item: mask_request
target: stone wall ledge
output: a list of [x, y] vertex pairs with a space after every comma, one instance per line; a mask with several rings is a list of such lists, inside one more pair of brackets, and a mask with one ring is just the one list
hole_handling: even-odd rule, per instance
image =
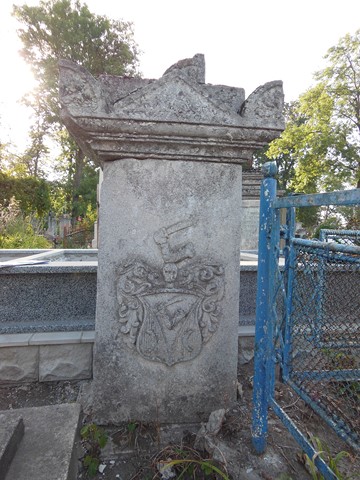
[[17, 347], [33, 345], [55, 345], [83, 343], [94, 343], [95, 337], [95, 331], [71, 331], [67, 332], [49, 332], [29, 333], [7, 334], [0, 334], [0, 348], [7, 347]]
[[46, 264], [32, 265], [16, 265], [3, 266], [0, 269], [0, 275], [32, 274], [50, 274], [73, 273], [77, 274], [92, 273], [97, 273], [97, 261], [52, 261]]
[[[92, 377], [93, 345], [95, 338], [95, 331], [77, 332], [68, 332], [31, 333], [9, 334], [0, 335], [0, 384], [16, 384], [20, 383], [91, 379]], [[244, 357], [251, 358], [253, 354], [253, 339], [256, 328], [252, 325], [239, 326], [239, 344], [240, 348], [239, 361]]]
[[[42, 345], [59, 345], [83, 343], [89, 343], [93, 344], [95, 340], [95, 331], [80, 331], [78, 332], [74, 331], [72, 332], [52, 332], [30, 333], [8, 334], [0, 334], [0, 348], [11, 347], [21, 347], [35, 345], [39, 346]], [[255, 325], [244, 325], [239, 327], [238, 332], [240, 337], [255, 336]]]
[[8, 334], [0, 335], [0, 384], [15, 384], [19, 383], [92, 379], [92, 368], [93, 346], [96, 332], [90, 331], [85, 332], [63, 332]]

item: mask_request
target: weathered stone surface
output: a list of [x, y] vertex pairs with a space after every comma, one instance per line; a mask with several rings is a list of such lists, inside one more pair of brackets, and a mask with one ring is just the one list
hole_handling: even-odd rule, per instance
[[254, 340], [254, 336], [250, 336], [246, 337], [239, 337], [239, 363], [240, 365], [244, 365], [248, 363], [253, 359], [254, 355], [254, 346], [255, 342]]
[[260, 199], [243, 199], [241, 216], [242, 228], [241, 246], [241, 250], [258, 250], [258, 239], [259, 221], [260, 203]]
[[[101, 422], [117, 422], [134, 418], [146, 421], [157, 419], [163, 422], [184, 422], [204, 419], [211, 411], [232, 402], [236, 393], [236, 368], [237, 348], [240, 228], [238, 214], [241, 203], [241, 169], [235, 165], [188, 162], [176, 162], [126, 160], [105, 164], [102, 192], [101, 228], [99, 258], [97, 310], [97, 337], [94, 364], [94, 407]], [[227, 355], [222, 354], [225, 347]]]
[[24, 434], [24, 424], [21, 415], [17, 415], [10, 418], [0, 412], [0, 426], [1, 424], [0, 433], [0, 479], [5, 479], [6, 474], [13, 459]]
[[25, 347], [8, 347], [0, 348], [0, 382], [3, 383], [27, 382], [38, 381], [38, 347], [34, 346], [33, 347], [27, 346]]
[[243, 181], [242, 196], [244, 200], [251, 199], [259, 200], [260, 196], [260, 190], [261, 184], [263, 177], [261, 172], [249, 171], [244, 170], [243, 173]]
[[80, 404], [66, 404], [6, 411], [1, 411], [0, 415], [4, 415], [8, 420], [20, 416], [24, 419], [25, 433], [9, 469], [5, 480], [77, 480], [78, 459], [80, 455], [78, 436], [78, 431], [80, 419]]
[[84, 69], [67, 60], [60, 61], [60, 96], [63, 107], [62, 118], [83, 149], [97, 161], [113, 160], [122, 158], [182, 160], [240, 163], [251, 163], [253, 149], [261, 148], [280, 134], [284, 127], [282, 114], [283, 100], [282, 81], [270, 82], [258, 88], [245, 100], [244, 90], [240, 88], [205, 84], [205, 64], [203, 55], [198, 54], [192, 59], [182, 60], [167, 70], [162, 78], [156, 81], [102, 76], [96, 80]]
[[215, 411], [211, 412], [208, 422], [202, 424], [196, 436], [194, 447], [201, 450], [205, 450], [209, 451], [209, 453], [213, 454], [212, 443], [213, 439], [219, 432], [225, 419], [226, 409], [220, 409]]
[[50, 381], [84, 379], [91, 378], [92, 372], [92, 344], [72, 344], [70, 345], [44, 345], [39, 347], [40, 351], [39, 362], [39, 379], [41, 382]]
[[84, 70], [67, 61], [60, 62], [60, 92], [63, 119], [80, 146], [103, 165], [104, 173], [100, 205], [100, 234], [94, 369], [93, 412], [97, 423], [117, 423], [128, 420], [155, 421], [166, 423], [196, 422], [206, 419], [212, 411], [227, 407], [236, 397], [237, 348], [239, 303], [239, 257], [241, 222], [241, 165], [251, 161], [254, 150], [263, 147], [284, 129], [282, 114], [283, 95], [281, 82], [271, 82], [258, 88], [246, 101], [243, 89], [205, 84], [205, 64], [203, 54], [171, 66], [158, 81], [99, 77], [97, 81]]

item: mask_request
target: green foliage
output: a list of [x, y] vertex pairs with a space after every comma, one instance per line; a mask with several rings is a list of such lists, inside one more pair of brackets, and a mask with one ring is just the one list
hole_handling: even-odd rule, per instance
[[66, 183], [65, 186], [69, 198], [76, 199], [72, 206], [72, 217], [85, 216], [89, 206], [89, 204], [92, 210], [96, 210], [97, 204], [97, 193], [98, 171], [94, 169], [94, 166], [86, 163], [83, 168], [81, 177], [76, 189], [73, 184]]
[[324, 229], [334, 230], [335, 229], [339, 229], [340, 227], [339, 222], [337, 218], [328, 218], [328, 219], [319, 225], [317, 227], [314, 232], [313, 237], [315, 238], [319, 238], [320, 236], [320, 231]]
[[177, 479], [194, 478], [204, 478], [229, 480], [228, 475], [221, 470], [211, 459], [203, 459], [198, 451], [186, 446], [176, 447], [178, 446], [168, 446], [156, 456], [154, 463], [156, 470], [163, 474], [172, 472], [175, 473]]
[[315, 225], [317, 225], [319, 221], [320, 212], [318, 207], [303, 207], [305, 208], [300, 208], [296, 209], [296, 219], [297, 221], [302, 223], [302, 224], [307, 230], [311, 231]]
[[93, 239], [94, 235], [94, 223], [97, 218], [97, 210], [93, 209], [89, 203], [86, 210], [84, 216], [77, 217], [77, 218], [68, 234], [64, 236], [62, 244], [62, 248], [89, 248]]
[[[347, 188], [360, 187], [360, 48], [360, 29], [353, 36], [347, 35], [339, 41], [338, 45], [329, 49], [325, 57], [328, 66], [315, 75], [316, 84], [305, 92], [296, 102], [285, 105], [286, 128], [279, 138], [273, 141], [266, 150], [256, 155], [255, 164], [261, 164], [270, 159], [277, 161], [279, 189], [296, 193], [316, 193], [322, 191], [332, 191]], [[298, 220], [306, 227], [315, 226], [321, 217], [318, 210], [313, 207], [299, 210]], [[359, 213], [338, 210], [341, 215], [346, 214], [345, 218], [350, 228], [359, 224]]]
[[40, 235], [40, 224], [35, 219], [28, 216], [24, 216], [20, 208], [19, 203], [15, 198], [11, 198], [9, 204], [5, 206], [0, 205], [0, 248], [12, 249], [23, 248], [51, 248], [51, 244], [44, 237]]
[[344, 228], [347, 229], [360, 230], [360, 208], [357, 206], [346, 206], [342, 207], [338, 207], [338, 211], [340, 215], [344, 218], [345, 222], [345, 224]]
[[59, 122], [58, 83], [58, 62], [59, 58], [71, 60], [83, 66], [96, 76], [104, 73], [116, 75], [131, 75], [136, 74], [138, 49], [133, 39], [132, 23], [118, 20], [112, 20], [104, 16], [92, 14], [85, 3], [78, 0], [50, 0], [41, 2], [36, 6], [14, 6], [14, 15], [23, 26], [17, 31], [23, 46], [21, 53], [24, 58], [31, 66], [38, 83], [36, 103], [46, 113], [45, 118], [49, 124]]
[[339, 469], [339, 464], [340, 460], [351, 455], [347, 451], [342, 451], [333, 456], [329, 448], [324, 442], [323, 444], [317, 436], [310, 436], [310, 440], [316, 450], [316, 454], [311, 458], [305, 454], [304, 457], [305, 465], [311, 476], [313, 480], [325, 480], [325, 478], [318, 470], [315, 464], [315, 459], [319, 456], [327, 463], [329, 467], [337, 477], [340, 480], [346, 480], [352, 477], [345, 477]]
[[83, 458], [83, 464], [86, 470], [89, 477], [94, 477], [97, 473], [101, 458], [101, 450], [107, 445], [108, 438], [105, 432], [99, 427], [96, 424], [92, 423], [91, 424], [87, 424], [81, 429], [80, 433], [83, 445], [86, 451], [86, 453]]
[[[286, 129], [280, 137], [272, 142], [267, 153], [269, 158], [276, 159], [286, 156], [292, 166], [291, 175], [287, 183], [288, 189], [293, 192], [304, 193], [314, 193], [327, 187], [341, 187], [340, 177], [329, 176], [328, 166], [334, 162], [337, 148], [337, 127], [332, 123], [333, 101], [326, 91], [324, 84], [318, 84], [300, 97], [298, 102], [293, 103], [290, 107]], [[344, 181], [348, 179], [347, 171]]]
[[135, 422], [129, 422], [127, 425], [127, 429], [129, 433], [133, 433], [136, 429], [138, 426], [139, 425]]
[[267, 153], [268, 157], [281, 162], [284, 156], [294, 159], [294, 175], [290, 185], [290, 190], [296, 192], [311, 193], [322, 190], [337, 190], [349, 185], [358, 186], [360, 181], [360, 59], [359, 53], [360, 43], [360, 29], [353, 36], [347, 35], [339, 41], [337, 46], [330, 48], [325, 58], [328, 62], [328, 66], [323, 70], [317, 73], [315, 77], [318, 83], [300, 96], [299, 100], [290, 106], [290, 111], [285, 112], [287, 121], [286, 129], [281, 136], [272, 143]]
[[[138, 49], [133, 37], [132, 23], [120, 20], [112, 20], [104, 16], [91, 13], [86, 4], [78, 0], [44, 0], [35, 6], [23, 5], [14, 7], [13, 13], [21, 25], [18, 34], [23, 46], [21, 53], [26, 62], [30, 64], [37, 82], [37, 87], [31, 95], [27, 95], [25, 103], [34, 110], [35, 123], [30, 133], [31, 143], [21, 161], [29, 174], [39, 175], [47, 153], [47, 137], [51, 136], [53, 142], [57, 143], [61, 150], [58, 161], [64, 174], [61, 180], [66, 191], [66, 203], [71, 205], [68, 211], [74, 216], [83, 215], [89, 202], [95, 207], [96, 194], [94, 165], [84, 155], [62, 126], [58, 96], [58, 59], [69, 59], [83, 66], [95, 76], [100, 74], [127, 75], [137, 75]], [[85, 198], [91, 192], [91, 199]]]
[[42, 118], [35, 115], [35, 123], [30, 128], [28, 135], [28, 145], [22, 154], [15, 154], [11, 152], [11, 148], [10, 144], [4, 152], [4, 163], [6, 163], [6, 172], [12, 176], [24, 178], [25, 177], [44, 178], [46, 173], [46, 169], [48, 161], [49, 148], [46, 142], [48, 131], [48, 126], [43, 122]]
[[324, 348], [323, 347], [322, 351], [327, 358], [329, 362], [329, 366], [331, 370], [335, 370], [354, 369], [356, 368], [356, 359], [353, 355], [337, 350], [339, 349]]
[[12, 226], [11, 230], [5, 235], [0, 235], [0, 248], [5, 249], [47, 249], [52, 248], [52, 244], [44, 237], [40, 235], [36, 235], [30, 223], [26, 221], [19, 221]]
[[205, 477], [210, 477], [213, 473], [217, 474], [221, 478], [225, 480], [229, 480], [229, 477], [221, 471], [221, 470], [211, 463], [211, 460], [183, 459], [173, 460], [165, 462], [164, 466], [162, 467], [160, 471], [171, 469], [171, 467], [180, 466], [182, 467], [182, 469], [177, 477], [179, 479], [184, 477], [185, 473], [187, 473], [193, 476], [195, 471], [196, 466], [199, 466], [203, 473], [204, 473]]
[[51, 182], [49, 186], [50, 188], [50, 196], [51, 210], [54, 216], [57, 217], [71, 211], [71, 200], [68, 196], [65, 185], [61, 182], [57, 181], [55, 182]]
[[316, 79], [324, 83], [327, 93], [333, 98], [334, 104], [334, 114], [340, 121], [344, 135], [343, 140], [343, 146], [345, 150], [344, 161], [347, 162], [347, 167], [352, 170], [355, 180], [355, 185], [360, 186], [360, 81], [360, 57], [359, 53], [360, 49], [360, 29], [353, 35], [348, 34], [341, 38], [337, 45], [329, 49], [325, 57], [328, 62], [328, 66], [324, 70], [317, 72]]
[[98, 468], [100, 464], [100, 460], [89, 455], [86, 455], [83, 459], [83, 464], [86, 469], [87, 473], [89, 477], [93, 477], [97, 474]]
[[97, 219], [97, 210], [92, 208], [91, 204], [88, 204], [83, 218], [81, 223], [82, 227], [88, 230], [93, 229], [94, 224]]
[[[295, 174], [295, 168], [298, 157], [298, 153], [293, 140], [290, 140], [280, 148], [277, 147], [276, 140], [262, 150], [257, 152], [254, 159], [254, 166], [259, 167], [270, 160], [275, 160], [277, 165], [278, 172], [277, 176], [278, 188], [286, 193], [293, 192], [291, 186], [291, 182]], [[288, 129], [292, 124], [296, 125], [301, 123], [303, 120], [298, 114], [296, 110], [296, 102], [291, 103], [286, 103], [284, 106], [284, 115], [287, 126], [286, 130], [283, 132], [282, 137], [288, 134]]]
[[[94, 211], [97, 206], [97, 195], [98, 169], [90, 160], [86, 160], [76, 146], [73, 141], [69, 139], [67, 131], [63, 130], [58, 136], [62, 142], [62, 153], [55, 162], [55, 168], [58, 175], [58, 180], [52, 184], [52, 211], [62, 213], [70, 213], [73, 218], [86, 215], [89, 204]], [[77, 179], [75, 183], [74, 179], [76, 174]]]
[[45, 180], [31, 177], [13, 177], [0, 172], [0, 203], [3, 205], [8, 205], [11, 198], [15, 197], [19, 203], [19, 207], [25, 215], [35, 214], [41, 217], [47, 212], [48, 212], [51, 206], [50, 201], [50, 193], [49, 184]]
[[23, 155], [16, 161], [16, 168], [22, 167], [24, 174], [36, 178], [45, 176], [45, 166], [48, 160], [49, 148], [46, 144], [46, 139], [49, 128], [40, 115], [35, 115], [35, 123], [30, 128], [28, 137], [30, 142]]

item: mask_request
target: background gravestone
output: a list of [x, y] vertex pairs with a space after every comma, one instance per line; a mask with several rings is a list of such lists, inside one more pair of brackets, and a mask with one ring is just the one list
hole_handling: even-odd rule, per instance
[[96, 80], [83, 69], [67, 61], [60, 62], [60, 93], [65, 123], [82, 148], [102, 164], [104, 177], [101, 190], [99, 259], [93, 391], [93, 411], [99, 423], [116, 423], [129, 420], [169, 422], [191, 422], [203, 420], [215, 409], [229, 406], [236, 398], [237, 350], [239, 303], [239, 250], [241, 235], [242, 164], [250, 163], [254, 149], [261, 148], [278, 135], [284, 127], [282, 117], [283, 95], [281, 82], [271, 82], [259, 88], [246, 101], [243, 89], [205, 84], [204, 56], [196, 55], [169, 68], [159, 81], [103, 76]]
[[263, 177], [261, 173], [249, 172], [243, 171], [242, 192], [242, 205], [241, 220], [242, 224], [241, 231], [241, 250], [257, 250], [258, 246], [259, 213], [260, 211], [260, 186]]

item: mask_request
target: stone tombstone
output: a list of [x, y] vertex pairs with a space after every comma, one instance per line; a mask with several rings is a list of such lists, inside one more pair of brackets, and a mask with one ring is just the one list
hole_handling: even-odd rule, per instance
[[241, 232], [241, 250], [258, 250], [258, 245], [259, 216], [260, 208], [260, 188], [263, 176], [260, 172], [243, 171], [242, 191]]
[[239, 251], [241, 232], [242, 165], [250, 163], [254, 149], [261, 148], [280, 134], [284, 127], [282, 115], [283, 98], [282, 83], [277, 81], [261, 86], [245, 100], [244, 89], [206, 84], [204, 55], [196, 55], [171, 66], [159, 80], [117, 77], [105, 75], [95, 79], [84, 69], [68, 61], [60, 61], [60, 93], [63, 120], [82, 149], [102, 165], [104, 177], [101, 191], [99, 260], [92, 404], [95, 421], [106, 424], [132, 420], [168, 423], [198, 422], [206, 419], [211, 411], [231, 405], [236, 396], [239, 300]]

